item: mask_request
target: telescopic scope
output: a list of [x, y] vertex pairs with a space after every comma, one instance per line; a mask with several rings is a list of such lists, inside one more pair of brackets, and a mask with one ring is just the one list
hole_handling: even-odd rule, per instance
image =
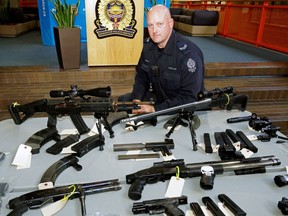
[[233, 93], [233, 87], [231, 86], [227, 86], [229, 87], [220, 88], [222, 89], [217, 88], [210, 91], [208, 91], [204, 90], [199, 92], [198, 95], [198, 99], [202, 99], [210, 97], [217, 95], [220, 95], [225, 93], [228, 94]]
[[50, 91], [50, 97], [54, 98], [59, 97], [69, 97], [71, 98], [79, 96], [80, 97], [86, 96], [105, 97], [110, 97], [111, 95], [111, 89], [109, 86], [107, 87], [96, 88], [87, 90], [78, 89], [77, 86], [73, 86], [72, 84], [71, 88], [72, 89], [68, 91], [58, 90], [54, 90]]

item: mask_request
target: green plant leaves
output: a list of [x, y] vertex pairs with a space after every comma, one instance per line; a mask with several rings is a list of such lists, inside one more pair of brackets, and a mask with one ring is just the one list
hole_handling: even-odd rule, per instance
[[67, 4], [66, 0], [63, 2], [60, 0], [51, 0], [55, 10], [53, 10], [51, 11], [57, 23], [60, 28], [70, 28], [74, 27], [75, 16], [78, 14], [78, 8], [80, 4], [80, 0], [77, 1], [76, 5], [68, 4]]

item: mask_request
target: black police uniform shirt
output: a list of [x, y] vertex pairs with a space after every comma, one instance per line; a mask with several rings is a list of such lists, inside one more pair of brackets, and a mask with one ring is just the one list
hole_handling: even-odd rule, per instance
[[[155, 104], [155, 111], [161, 110], [180, 105], [197, 101], [197, 96], [200, 91], [204, 89], [204, 63], [203, 54], [199, 47], [191, 41], [181, 36], [173, 30], [173, 31], [164, 49], [160, 51], [158, 47], [149, 37], [145, 42], [136, 70], [135, 82], [133, 88], [132, 95], [132, 99], [147, 100], [146, 96], [149, 91], [150, 85], [157, 96], [154, 98]], [[158, 73], [153, 72], [152, 68], [158, 68]]]

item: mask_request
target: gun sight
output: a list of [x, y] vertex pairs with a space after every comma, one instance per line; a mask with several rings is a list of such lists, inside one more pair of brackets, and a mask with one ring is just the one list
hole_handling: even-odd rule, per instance
[[205, 99], [203, 98], [208, 98], [209, 96], [209, 98], [214, 96], [216, 95], [220, 96], [219, 95], [227, 93], [226, 94], [234, 93], [233, 92], [233, 87], [231, 86], [227, 86], [229, 87], [220, 88], [222, 89], [217, 88], [213, 89], [214, 90], [208, 91], [204, 90], [199, 92], [198, 95], [198, 100]]
[[104, 97], [106, 98], [111, 96], [111, 89], [108, 85], [108, 87], [96, 88], [88, 90], [84, 90], [80, 89], [77, 88], [77, 85], [72, 85], [71, 88], [72, 89], [68, 91], [58, 90], [54, 90], [50, 91], [50, 97], [54, 98], [59, 97], [66, 97], [73, 98], [79, 96], [79, 97], [90, 96], [100, 97]]

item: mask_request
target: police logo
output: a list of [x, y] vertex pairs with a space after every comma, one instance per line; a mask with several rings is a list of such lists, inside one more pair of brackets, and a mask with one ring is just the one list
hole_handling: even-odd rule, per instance
[[193, 72], [197, 71], [196, 70], [196, 65], [195, 61], [191, 58], [189, 58], [187, 62], [188, 71]]
[[134, 38], [137, 31], [134, 27], [136, 25], [135, 14], [135, 6], [133, 0], [100, 0], [96, 2], [95, 10], [96, 18], [95, 22], [96, 28], [94, 32], [99, 39], [112, 36], [120, 36], [130, 38]]

